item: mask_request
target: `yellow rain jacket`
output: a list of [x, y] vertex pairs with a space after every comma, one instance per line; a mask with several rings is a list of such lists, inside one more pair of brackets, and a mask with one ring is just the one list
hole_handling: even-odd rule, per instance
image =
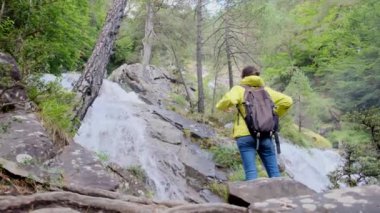
[[[264, 86], [264, 81], [258, 76], [248, 76], [243, 78], [239, 85], [232, 87], [230, 91], [226, 93], [220, 101], [216, 104], [216, 108], [220, 110], [225, 110], [231, 107], [238, 106], [241, 112], [245, 115], [245, 109], [242, 103], [244, 100], [244, 95], [245, 89], [241, 85], [245, 85], [253, 87], [259, 87]], [[288, 96], [274, 90], [268, 87], [263, 87], [267, 91], [275, 105], [275, 113], [280, 117], [284, 115], [293, 104], [292, 98]], [[244, 136], [250, 135], [249, 131], [246, 125], [243, 117], [238, 113], [235, 117], [234, 125], [233, 130], [233, 137], [236, 138]]]

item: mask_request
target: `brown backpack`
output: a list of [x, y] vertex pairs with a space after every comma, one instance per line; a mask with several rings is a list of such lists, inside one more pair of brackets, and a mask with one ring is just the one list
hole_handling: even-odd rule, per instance
[[260, 137], [260, 135], [271, 135], [277, 131], [278, 127], [278, 118], [274, 111], [274, 106], [275, 106], [268, 93], [263, 87], [255, 88], [247, 86], [241, 86], [245, 89], [243, 106], [245, 106], [246, 116], [245, 116], [238, 110], [244, 119], [249, 130], [252, 136], [256, 137]]

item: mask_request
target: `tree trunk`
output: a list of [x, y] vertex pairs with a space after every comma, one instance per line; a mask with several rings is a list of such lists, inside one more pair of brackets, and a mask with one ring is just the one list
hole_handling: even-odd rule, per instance
[[186, 99], [189, 103], [190, 107], [191, 110], [193, 107], [193, 105], [191, 99], [190, 93], [183, 76], [182, 71], [182, 65], [179, 61], [176, 53], [173, 47], [174, 46], [170, 46], [170, 48], [173, 54], [175, 60], [176, 68], [179, 74], [181, 83], [183, 84], [186, 94]]
[[148, 0], [146, 4], [146, 8], [147, 12], [145, 23], [145, 35], [143, 41], [143, 50], [142, 67], [142, 71], [145, 75], [146, 66], [150, 64], [152, 52], [152, 42], [154, 34], [154, 24], [153, 20], [154, 16], [153, 5], [154, 7], [153, 2], [152, 0]]
[[232, 63], [231, 58], [232, 60], [231, 53], [231, 48], [229, 42], [229, 29], [226, 23], [225, 30], [225, 41], [226, 53], [228, 69], [229, 81], [229, 87], [232, 88], [233, 86], [233, 76], [232, 67]]
[[200, 113], [204, 113], [204, 95], [203, 86], [202, 65], [202, 45], [203, 47], [202, 38], [202, 24], [203, 20], [202, 13], [202, 0], [198, 0], [197, 3], [196, 13], [197, 21], [197, 33], [196, 54], [196, 64], [197, 70], [198, 90], [198, 112]]
[[299, 132], [301, 132], [302, 128], [302, 119], [301, 104], [301, 97], [299, 94], [298, 99], [298, 120]]
[[1, 22], [4, 13], [5, 7], [5, 1], [3, 0], [1, 5], [0, 12], [0, 20]]
[[214, 85], [212, 99], [212, 104], [211, 113], [213, 116], [215, 109], [216, 96], [217, 82], [219, 71], [218, 67], [215, 73], [214, 80]]
[[85, 69], [81, 76], [74, 86], [74, 91], [81, 93], [81, 100], [74, 109], [75, 115], [74, 119], [83, 120], [84, 117], [88, 109], [92, 104], [96, 97], [97, 97], [102, 84], [103, 79], [106, 73], [106, 67], [109, 61], [109, 58], [112, 53], [112, 49], [116, 38], [116, 36], [119, 30], [121, 21], [124, 15], [124, 11], [126, 7], [127, 0], [114, 0], [113, 5], [108, 12], [105, 24], [91, 56], [85, 66]]
[[230, 5], [230, 1], [228, 0], [226, 4], [226, 9], [225, 7], [226, 12], [224, 16], [224, 27], [225, 25], [224, 32], [224, 38], [227, 61], [228, 70], [229, 80], [229, 87], [232, 88], [233, 86], [233, 81], [232, 62], [232, 53], [230, 43], [230, 32], [229, 17]]

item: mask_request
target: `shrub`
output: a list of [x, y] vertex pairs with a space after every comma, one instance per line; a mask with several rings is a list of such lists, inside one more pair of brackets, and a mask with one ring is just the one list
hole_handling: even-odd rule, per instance
[[[58, 80], [45, 84], [40, 80], [39, 76], [37, 76], [30, 80], [27, 88], [28, 96], [30, 100], [36, 103], [38, 107], [40, 115], [45, 127], [51, 132], [54, 137], [58, 137], [67, 141], [68, 139], [73, 137], [76, 132], [76, 127], [79, 121], [73, 121], [73, 111], [75, 100], [75, 94], [64, 89], [60, 85]], [[53, 138], [54, 141], [57, 138]]]
[[210, 150], [214, 155], [213, 157], [216, 163], [226, 168], [234, 168], [240, 165], [241, 165], [241, 161], [240, 154], [237, 148], [235, 147], [222, 146], [218, 145], [219, 146], [214, 146], [210, 148]]

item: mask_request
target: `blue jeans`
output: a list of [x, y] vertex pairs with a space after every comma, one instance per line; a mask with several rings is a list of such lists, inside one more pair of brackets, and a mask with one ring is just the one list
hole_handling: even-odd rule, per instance
[[271, 137], [261, 137], [259, 141], [259, 147], [258, 152], [256, 149], [257, 140], [251, 136], [244, 136], [236, 139], [238, 148], [239, 149], [245, 173], [246, 180], [252, 180], [257, 178], [256, 159], [256, 151], [258, 153], [263, 163], [267, 173], [269, 177], [280, 177], [280, 172], [277, 163], [275, 147], [272, 141]]

